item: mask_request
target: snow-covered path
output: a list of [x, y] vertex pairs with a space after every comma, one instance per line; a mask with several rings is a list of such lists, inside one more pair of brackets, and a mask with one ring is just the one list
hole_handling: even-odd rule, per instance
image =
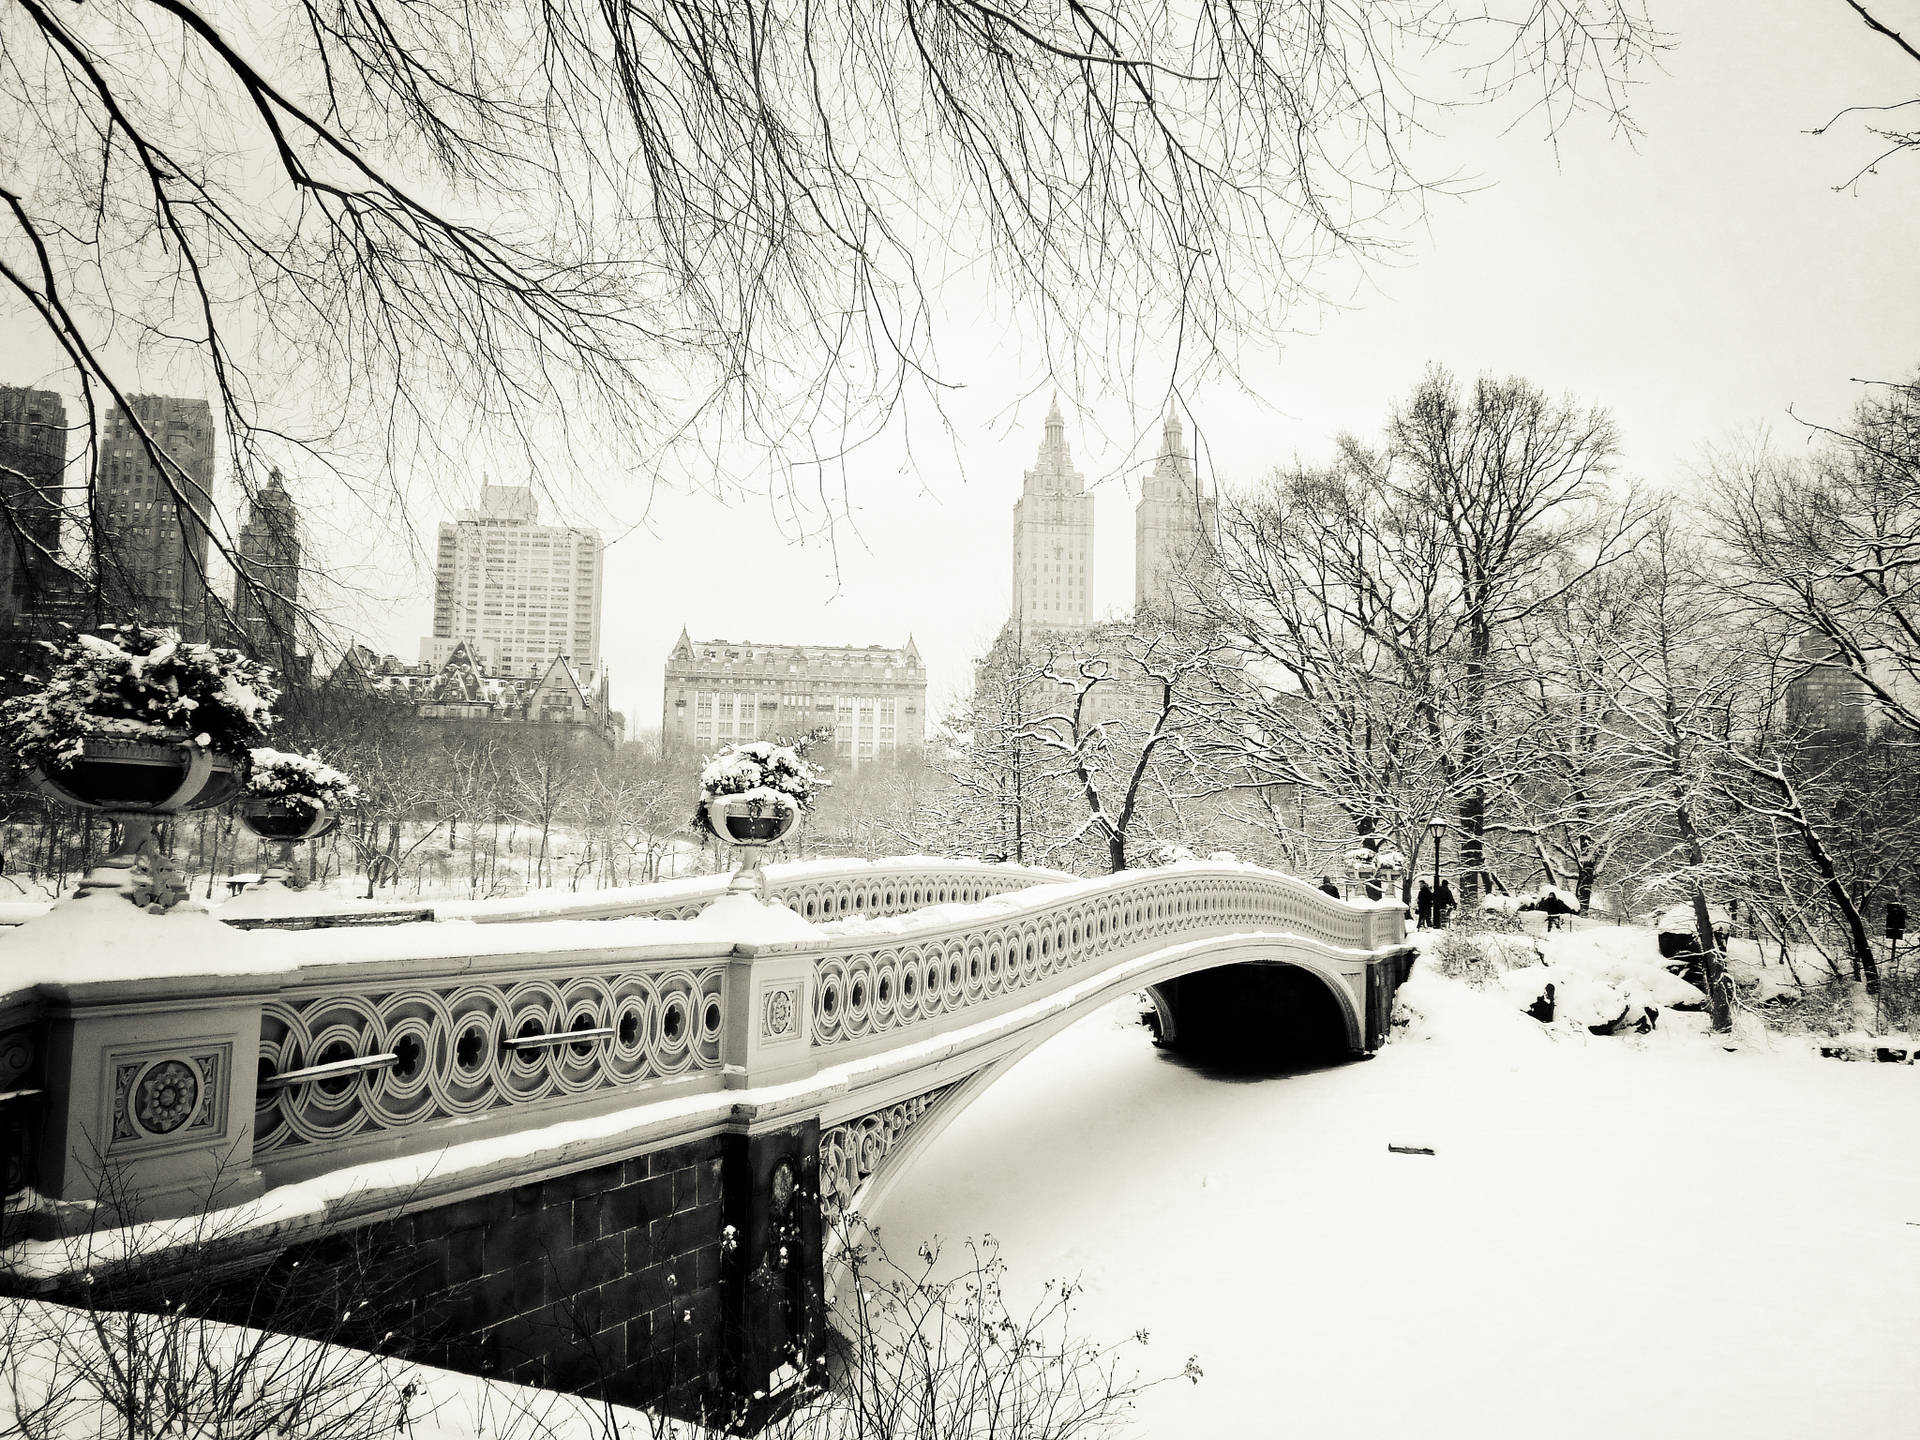
[[[1779, 1054], [1726, 1053], [1697, 1035], [1660, 1033], [1646, 1041], [1560, 1037], [1460, 990], [1439, 1039], [1397, 1039], [1374, 1062], [1252, 1082], [1203, 1074], [1155, 1051], [1122, 1003], [1040, 1049], [947, 1130], [877, 1216], [888, 1248], [907, 1255], [924, 1236], [996, 1235], [1019, 1290], [1058, 1274], [1086, 1281], [1081, 1330], [1104, 1340], [1147, 1326], [1146, 1369], [1171, 1373], [1196, 1352], [1207, 1378], [1158, 1388], [1141, 1401], [1140, 1432], [1149, 1436], [1492, 1437], [1920, 1437], [1920, 1069], [1811, 1059], [1785, 1041]], [[1389, 1142], [1432, 1146], [1434, 1158], [1389, 1154]]]

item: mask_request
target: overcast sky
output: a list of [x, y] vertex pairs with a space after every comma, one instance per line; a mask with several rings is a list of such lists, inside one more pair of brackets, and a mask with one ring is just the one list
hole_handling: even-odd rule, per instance
[[[1877, 148], [1857, 120], [1811, 136], [1842, 107], [1910, 98], [1920, 77], [1837, 0], [1761, 0], [1743, 5], [1653, 0], [1654, 17], [1678, 43], [1634, 98], [1641, 134], [1633, 144], [1586, 126], [1550, 145], [1527, 123], [1500, 134], [1492, 115], [1463, 116], [1415, 157], [1427, 173], [1467, 172], [1480, 182], [1470, 197], [1438, 201], [1393, 265], [1371, 269], [1342, 307], [1298, 314], [1293, 334], [1248, 340], [1240, 379], [1183, 396], [1208, 473], [1233, 487], [1294, 456], [1318, 460], [1343, 429], [1370, 435], [1431, 361], [1467, 378], [1484, 371], [1515, 374], [1612, 410], [1624, 439], [1625, 471], [1660, 486], [1685, 483], [1704, 446], [1766, 426], [1781, 443], [1804, 443], [1790, 414], [1840, 421], [1868, 380], [1904, 376], [1920, 363], [1919, 168], [1896, 161], [1850, 190], [1838, 190]], [[827, 541], [796, 545], [763, 503], [655, 495], [641, 524], [642, 495], [611, 482], [569, 516], [598, 522], [610, 541], [602, 650], [635, 733], [659, 724], [661, 664], [676, 634], [795, 643], [901, 645], [911, 633], [932, 666], [934, 707], [956, 695], [1009, 608], [1012, 505], [1038, 444], [1051, 385], [1035, 354], [994, 324], [949, 333], [943, 352], [951, 436], [932, 428], [857, 451], [844, 473], [852, 517]], [[1075, 458], [1099, 494], [1095, 601], [1102, 613], [1131, 607], [1134, 482], [1150, 460], [1160, 416], [1062, 389]], [[430, 623], [430, 578], [420, 569], [440, 513], [420, 513], [413, 560], [391, 559], [358, 626], [375, 645], [411, 659]], [[22, 349], [0, 356], [0, 381], [46, 384], [50, 361]], [[948, 313], [967, 313], [961, 292], [947, 297]]]
[[[1765, 425], [1783, 443], [1804, 443], [1789, 411], [1828, 422], [1843, 417], [1867, 379], [1904, 376], [1920, 363], [1920, 172], [1897, 161], [1850, 192], [1835, 191], [1875, 150], [1858, 125], [1809, 136], [1843, 106], [1911, 96], [1915, 76], [1838, 4], [1782, 0], [1732, 7], [1701, 2], [1653, 7], [1679, 44], [1637, 96], [1638, 146], [1582, 131], [1553, 149], [1529, 126], [1504, 136], [1457, 129], [1441, 153], [1488, 185], [1462, 202], [1441, 202], [1396, 268], [1372, 272], [1372, 288], [1247, 364], [1248, 395], [1226, 384], [1188, 398], [1216, 476], [1242, 484], [1288, 456], [1321, 457], [1341, 430], [1370, 433], [1431, 360], [1460, 373], [1515, 373], [1613, 410], [1623, 437], [1626, 471], [1660, 485], [1684, 483], [1704, 446]], [[957, 458], [945, 441], [864, 451], [849, 470], [858, 534], [840, 532], [837, 548], [788, 546], [764, 509], [674, 498], [657, 504], [650, 527], [610, 546], [605, 636], [618, 697], [636, 727], [658, 725], [663, 655], [684, 623], [697, 638], [900, 645], [911, 632], [932, 665], [935, 703], [967, 684], [968, 664], [1006, 617], [1010, 595], [1011, 508], [1038, 443], [1048, 397], [1019, 357], [985, 339], [966, 358], [949, 349], [950, 375], [966, 384], [949, 409], [964, 442]], [[1098, 484], [1096, 604], [1104, 611], [1132, 605], [1132, 486], [1120, 475]], [[1158, 422], [1115, 405], [1075, 416], [1076, 396], [1063, 395], [1075, 457], [1090, 480], [1110, 473]]]

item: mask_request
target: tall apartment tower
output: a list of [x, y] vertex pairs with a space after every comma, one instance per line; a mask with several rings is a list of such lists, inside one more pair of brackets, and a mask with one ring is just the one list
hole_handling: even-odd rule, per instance
[[1092, 624], [1091, 586], [1093, 577], [1094, 497], [1086, 491], [1082, 476], [1073, 466], [1057, 398], [1049, 411], [1035, 467], [1025, 473], [1023, 491], [1014, 508], [1013, 585], [1013, 619], [1019, 634], [1086, 629]]
[[483, 664], [502, 674], [526, 674], [561, 656], [597, 670], [599, 663], [603, 569], [602, 541], [594, 529], [539, 525], [537, 500], [531, 488], [484, 485], [480, 505], [439, 526], [433, 635], [423, 641], [421, 660], [441, 665], [457, 643], [466, 642]]
[[1788, 723], [1804, 730], [1814, 743], [1839, 744], [1865, 739], [1873, 707], [1870, 688], [1839, 661], [1835, 644], [1821, 635], [1807, 634], [1796, 644], [1795, 655], [1808, 667], [1788, 684], [1785, 698]]
[[0, 538], [0, 630], [16, 626], [24, 603], [43, 590], [59, 556], [66, 442], [66, 417], [63, 399], [56, 392], [0, 385], [0, 503], [6, 511], [6, 534]]
[[298, 535], [298, 511], [277, 468], [250, 502], [248, 517], [238, 536], [238, 562], [232, 607], [242, 633], [256, 655], [272, 658], [294, 650], [300, 587], [301, 546]]
[[1217, 519], [1217, 504], [1202, 494], [1178, 415], [1170, 411], [1164, 424], [1162, 446], [1151, 475], [1144, 481], [1136, 513], [1136, 613], [1151, 612], [1166, 622], [1178, 625], [1192, 609], [1191, 579], [1194, 562], [1214, 536]]
[[[117, 406], [110, 408], [96, 454], [93, 551], [106, 612], [179, 628], [189, 639], [207, 639], [209, 616], [207, 564], [215, 433], [209, 404], [203, 399], [131, 395], [132, 417]], [[138, 433], [142, 427], [164, 457], [158, 463]]]

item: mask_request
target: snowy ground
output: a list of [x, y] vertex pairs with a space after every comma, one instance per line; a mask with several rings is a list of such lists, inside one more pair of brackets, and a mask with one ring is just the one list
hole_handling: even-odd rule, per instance
[[[1261, 1080], [1208, 1076], [1156, 1051], [1120, 1004], [1040, 1049], [946, 1131], [877, 1217], [890, 1249], [908, 1254], [922, 1238], [995, 1234], [1021, 1286], [1060, 1274], [1084, 1279], [1084, 1329], [1102, 1339], [1148, 1327], [1147, 1367], [1172, 1372], [1195, 1352], [1206, 1380], [1157, 1388], [1140, 1402], [1144, 1436], [1689, 1437], [1920, 1437], [1920, 1068], [1811, 1059], [1804, 1040], [1754, 1040], [1732, 1055], [1702, 1036], [1697, 1018], [1666, 1014], [1653, 1036], [1603, 1038], [1543, 1028], [1488, 992], [1423, 974], [1410, 989], [1426, 1018], [1369, 1063]], [[1389, 1143], [1432, 1147], [1434, 1157], [1389, 1154]]]

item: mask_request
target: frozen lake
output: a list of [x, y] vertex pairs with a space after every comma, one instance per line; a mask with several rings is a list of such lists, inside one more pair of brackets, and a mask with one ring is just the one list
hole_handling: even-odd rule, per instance
[[[1002, 1242], [1012, 1292], [1031, 1294], [1048, 1275], [1084, 1281], [1080, 1332], [1101, 1341], [1149, 1328], [1144, 1370], [1171, 1373], [1196, 1353], [1207, 1378], [1159, 1387], [1140, 1402], [1139, 1432], [1165, 1440], [1194, 1435], [1566, 1437], [1912, 1437], [1920, 1434], [1920, 1067], [1832, 1063], [1782, 1039], [1774, 1053], [1729, 1053], [1677, 1025], [1644, 1041], [1554, 1035], [1480, 996], [1448, 987], [1444, 1039], [1396, 1039], [1374, 1062], [1256, 1080], [1209, 1076], [1155, 1050], [1123, 1002], [1049, 1042], [952, 1124], [876, 1216], [889, 1249], [906, 1256], [922, 1238], [993, 1234]], [[1433, 1147], [1433, 1158], [1388, 1153], [1389, 1142]]]

